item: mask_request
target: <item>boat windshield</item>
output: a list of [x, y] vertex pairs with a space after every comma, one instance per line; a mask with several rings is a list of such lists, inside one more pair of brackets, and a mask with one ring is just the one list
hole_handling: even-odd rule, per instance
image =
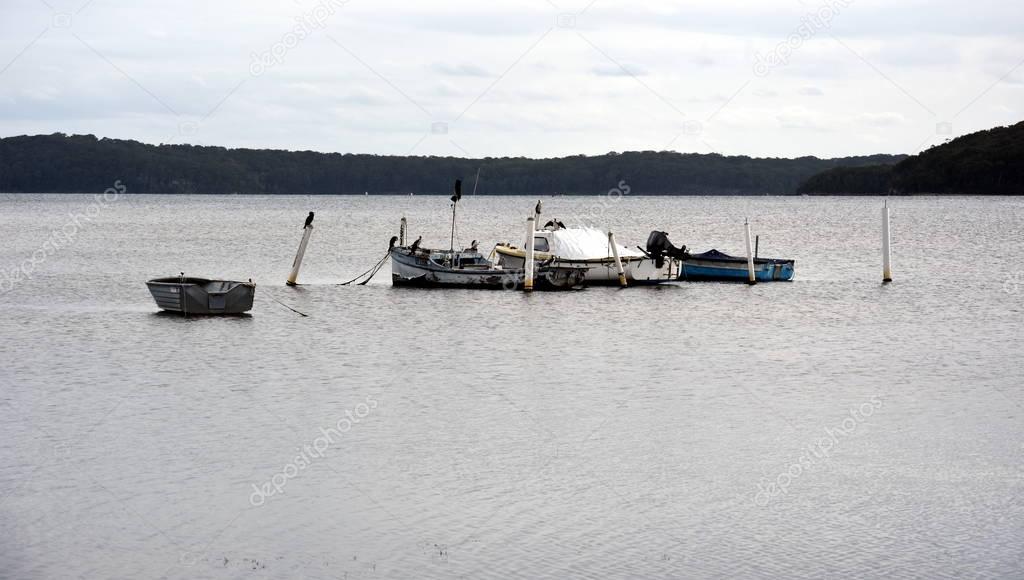
[[435, 263], [444, 267], [450, 268], [477, 267], [490, 267], [491, 264], [483, 255], [476, 251], [467, 250], [454, 252], [448, 251], [441, 251], [435, 252], [430, 255], [430, 259]]

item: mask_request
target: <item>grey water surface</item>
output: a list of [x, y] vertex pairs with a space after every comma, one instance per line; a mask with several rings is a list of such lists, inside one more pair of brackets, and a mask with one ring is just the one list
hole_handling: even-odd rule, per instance
[[[613, 228], [621, 244], [642, 244], [651, 229], [665, 229], [678, 245], [741, 253], [744, 217], [760, 236], [760, 255], [797, 259], [797, 280], [773, 285], [678, 284], [649, 288], [591, 288], [573, 293], [392, 289], [387, 266], [367, 286], [337, 286], [382, 258], [403, 214], [427, 246], [448, 247], [451, 212], [445, 197], [124, 195], [97, 198], [90, 195], [0, 195], [0, 578], [1004, 578], [1024, 576], [1024, 364], [1024, 198], [930, 197], [892, 199], [894, 283], [881, 286], [880, 198], [732, 197], [543, 197], [545, 216]], [[256, 281], [256, 303], [250, 317], [185, 319], [159, 314], [143, 282], [180, 273]], [[536, 197], [465, 198], [459, 217], [458, 243], [520, 241]], [[317, 211], [314, 231], [297, 289], [284, 286], [307, 210]]]

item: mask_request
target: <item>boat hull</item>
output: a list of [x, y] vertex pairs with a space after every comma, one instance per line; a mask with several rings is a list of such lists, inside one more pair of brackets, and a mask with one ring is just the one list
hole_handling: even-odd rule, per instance
[[235, 281], [209, 280], [192, 278], [166, 278], [147, 281], [147, 286], [158, 307], [165, 311], [179, 313], [185, 315], [228, 315], [245, 313], [252, 309], [255, 291], [255, 284]]
[[[749, 280], [748, 264], [746, 258], [732, 256], [713, 250], [702, 254], [693, 254], [681, 260], [678, 279], [684, 281], [704, 281], [745, 282]], [[782, 281], [791, 281], [795, 275], [795, 260], [756, 258], [754, 268], [756, 282]]]
[[[458, 269], [445, 267], [437, 264], [425, 253], [411, 252], [406, 248], [395, 247], [391, 249], [392, 281], [394, 286], [430, 288], [457, 288], [506, 290], [522, 289], [524, 280], [524, 273], [522, 269], [494, 268], [496, 267]], [[535, 275], [534, 290], [564, 290], [576, 288], [584, 282], [586, 269], [555, 266], [553, 267], [539, 267]]]
[[[644, 257], [621, 257], [624, 272], [628, 284], [635, 285], [658, 284], [677, 280], [679, 275], [679, 262], [668, 258], [662, 267], [658, 268], [654, 260]], [[585, 282], [589, 285], [619, 285], [618, 270], [613, 257], [575, 260], [555, 257], [552, 263], [557, 265], [578, 268], [587, 268]], [[498, 264], [505, 268], [522, 269], [525, 263], [525, 256], [521, 249], [500, 245], [495, 248], [498, 259]]]

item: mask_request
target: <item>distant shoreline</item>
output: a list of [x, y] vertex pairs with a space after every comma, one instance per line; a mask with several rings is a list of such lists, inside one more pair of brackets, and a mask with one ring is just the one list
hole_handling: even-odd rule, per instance
[[14, 193], [67, 193], [104, 191], [116, 182], [125, 183], [128, 193], [136, 190], [162, 194], [229, 195], [415, 195], [450, 195], [455, 179], [463, 180], [467, 195], [585, 196], [602, 195], [705, 196], [946, 194], [959, 195], [1020, 195], [1024, 190], [1024, 122], [961, 136], [913, 156], [879, 155], [830, 159], [807, 157], [788, 159], [654, 151], [611, 152], [596, 156], [581, 155], [547, 159], [392, 156], [245, 149], [184, 145], [149, 145], [133, 141], [60, 134], [0, 138], [0, 189]]
[[[737, 197], [746, 198], [769, 197], [801, 198], [808, 197], [882, 197], [902, 198], [921, 197], [1024, 197], [1024, 192], [1017, 194], [957, 193], [828, 193], [800, 194], [796, 193], [774, 194], [681, 194], [645, 193], [630, 193], [629, 198], [647, 197], [654, 198], [717, 197]], [[451, 193], [417, 193], [413, 195], [396, 193], [372, 193], [368, 194], [342, 193], [178, 193], [156, 192], [136, 192], [126, 191], [123, 196], [156, 196], [251, 197], [362, 197], [449, 197]], [[582, 198], [600, 197], [606, 194], [477, 194], [476, 197], [492, 198], [513, 197], [539, 198], [544, 199], [563, 197]], [[31, 196], [32, 195], [67, 196], [103, 194], [102, 191], [54, 192], [4, 192], [0, 191], [0, 195], [10, 196], [17, 195]], [[465, 194], [463, 199], [474, 197]]]
[[470, 194], [476, 173], [481, 171], [477, 194], [530, 195], [570, 192], [581, 195], [636, 191], [662, 195], [736, 195], [793, 194], [805, 180], [828, 169], [897, 163], [906, 156], [880, 155], [827, 159], [808, 157], [788, 159], [654, 151], [612, 152], [602, 155], [539, 159], [504, 157], [475, 159], [450, 157], [390, 156], [246, 149], [183, 145], [148, 145], [134, 141], [97, 138], [91, 135], [58, 134], [0, 138], [0, 190], [15, 192], [62, 192], [103, 190], [117, 179], [128, 185], [129, 191], [225, 194], [240, 192], [259, 194], [295, 193], [303, 195], [375, 192], [450, 194], [454, 179], [463, 179]]

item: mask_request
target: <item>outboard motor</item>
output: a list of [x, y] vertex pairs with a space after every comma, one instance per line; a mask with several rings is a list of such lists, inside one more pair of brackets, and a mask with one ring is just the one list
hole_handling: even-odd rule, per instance
[[671, 243], [666, 232], [656, 230], [651, 232], [648, 238], [646, 246], [648, 252], [655, 261], [656, 267], [660, 269], [664, 264], [664, 257], [667, 256], [673, 258], [684, 258], [688, 255], [686, 246], [684, 245], [678, 248]]

